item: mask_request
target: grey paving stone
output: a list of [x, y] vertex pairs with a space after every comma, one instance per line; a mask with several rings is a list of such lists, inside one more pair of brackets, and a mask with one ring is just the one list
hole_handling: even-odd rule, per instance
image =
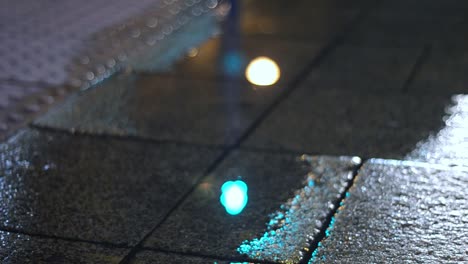
[[324, 86], [357, 92], [376, 91], [382, 93], [397, 92], [401, 91], [422, 50], [421, 48], [411, 48], [407, 47], [403, 48], [393, 47], [376, 47], [361, 45], [344, 45], [339, 47], [325, 59], [318, 69], [309, 76], [309, 82]]
[[195, 50], [191, 57], [189, 56], [174, 65], [172, 70], [172, 74], [198, 79], [202, 78], [209, 79], [221, 79], [225, 78], [234, 79], [245, 80], [245, 69], [249, 62], [258, 57], [263, 56], [270, 58], [277, 63], [281, 71], [280, 84], [286, 84], [298, 75], [305, 67], [317, 54], [326, 42], [318, 41], [313, 43], [309, 42], [296, 41], [264, 38], [243, 37], [235, 38], [233, 33], [228, 32], [224, 39], [220, 37], [209, 40]]
[[173, 253], [158, 252], [156, 251], [145, 250], [138, 253], [134, 259], [129, 262], [132, 264], [142, 264], [165, 263], [175, 263], [175, 264], [179, 263], [194, 264], [210, 263], [215, 264], [222, 264], [241, 263], [234, 261], [224, 261], [211, 258], [194, 256], [181, 255]]
[[211, 82], [200, 80], [181, 79], [174, 76], [137, 75], [132, 77], [122, 76], [110, 80], [95, 89], [86, 91], [71, 98], [61, 106], [54, 109], [37, 121], [37, 125], [96, 134], [128, 135], [159, 140], [173, 140], [217, 145], [234, 143], [245, 130], [275, 96], [285, 88], [281, 85], [264, 88], [256, 88], [242, 83], [233, 81], [225, 82]]
[[245, 1], [241, 14], [240, 27], [243, 35], [252, 36], [263, 36], [278, 39], [289, 39], [313, 41], [325, 41], [329, 40], [342, 32], [360, 12], [361, 6], [357, 1], [352, 3], [344, 1], [296, 1], [287, 3], [283, 1]]
[[63, 133], [47, 133], [34, 130], [26, 130], [0, 146], [0, 226], [29, 233], [41, 234], [126, 245], [133, 245], [137, 242], [157, 224], [190, 188], [219, 154], [219, 150], [172, 144], [153, 144], [146, 142], [127, 141], [97, 137], [74, 136]]
[[[366, 18], [360, 23], [349, 37], [350, 42], [370, 45], [383, 46], [422, 47], [422, 45], [429, 44], [436, 40], [438, 40], [455, 26], [464, 20], [466, 9], [453, 7], [441, 2], [424, 5], [417, 3], [394, 3], [392, 1], [381, 4], [371, 10]], [[463, 8], [467, 4], [462, 4]]]
[[468, 77], [465, 70], [468, 69], [468, 49], [463, 48], [444, 45], [433, 47], [429, 56], [423, 65], [420, 71], [417, 75], [413, 83], [409, 88], [411, 92], [420, 94], [422, 93], [447, 94], [468, 93], [468, 88], [466, 84], [468, 81]]
[[[445, 14], [445, 12], [454, 12], [466, 10], [468, 9], [468, 5], [466, 1], [460, 0], [447, 0], [442, 3], [437, 0], [431, 0], [425, 1], [423, 6], [419, 1], [415, 0], [396, 0], [392, 1], [387, 1], [381, 5], [392, 9], [391, 11], [403, 10], [418, 11], [417, 15], [420, 15], [420, 13], [430, 16], [434, 14], [426, 12], [435, 12], [439, 11], [438, 14]], [[416, 18], [418, 16], [413, 16]]]
[[105, 263], [118, 263], [130, 249], [111, 248], [87, 243], [76, 242], [72, 242], [54, 239], [34, 237], [22, 234], [18, 234], [0, 231], [0, 261], [4, 264], [44, 263], [94, 263], [98, 264]]
[[328, 236], [322, 243], [317, 252], [313, 254], [313, 263], [461, 263], [468, 261], [468, 206], [466, 202], [468, 178], [468, 171], [462, 167], [452, 167], [422, 163], [403, 161], [375, 159], [365, 163], [342, 206], [337, 214], [335, 223], [327, 230]]
[[[463, 18], [450, 25], [446, 26], [442, 32], [441, 32], [439, 37], [434, 41], [434, 46], [441, 46], [441, 48], [450, 50], [451, 49], [455, 50], [458, 49], [466, 49], [466, 44], [468, 41], [468, 37], [465, 33], [468, 26], [468, 19]], [[468, 11], [464, 10], [462, 11], [466, 13]]]
[[443, 124], [444, 107], [451, 101], [446, 97], [415, 96], [391, 94], [354, 93], [326, 86], [317, 86], [306, 84], [295, 92], [266, 118], [258, 128], [247, 140], [242, 146], [270, 149], [292, 150], [299, 152], [319, 153], [337, 155], [356, 155], [368, 157], [383, 157], [400, 158], [412, 150], [420, 140], [427, 138], [431, 131], [438, 131]]
[[[302, 257], [302, 251], [308, 249], [310, 240], [317, 235], [327, 215], [331, 210], [352, 177], [352, 170], [360, 161], [358, 157], [302, 156], [242, 151], [237, 151], [223, 163], [212, 175], [196, 188], [195, 192], [158, 228], [145, 244], [146, 247], [236, 259], [247, 261], [251, 260], [297, 262]], [[236, 215], [229, 215], [220, 202], [221, 186], [227, 181], [234, 181], [240, 179], [248, 185], [248, 202], [244, 210]]]

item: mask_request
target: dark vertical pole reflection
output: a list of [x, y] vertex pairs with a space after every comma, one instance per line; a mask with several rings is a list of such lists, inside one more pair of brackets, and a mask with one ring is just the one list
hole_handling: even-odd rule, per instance
[[245, 63], [240, 45], [241, 41], [240, 28], [240, 5], [238, 0], [230, 0], [231, 8], [227, 17], [222, 26], [223, 33], [220, 38], [219, 54], [218, 59], [218, 68], [219, 73], [222, 77], [220, 87], [223, 100], [223, 104], [226, 118], [225, 121], [225, 141], [230, 142], [232, 138], [236, 136], [236, 131], [239, 131], [241, 120], [239, 104], [240, 106], [240, 86], [238, 85], [243, 75], [243, 71]]

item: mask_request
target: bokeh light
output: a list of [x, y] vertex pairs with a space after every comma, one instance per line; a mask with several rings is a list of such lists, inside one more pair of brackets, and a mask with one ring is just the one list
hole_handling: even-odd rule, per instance
[[248, 196], [247, 194], [248, 188], [246, 183], [240, 180], [235, 181], [228, 181], [223, 184], [221, 188], [222, 193], [220, 197], [220, 203], [224, 206], [227, 213], [231, 215], [236, 215], [242, 212], [246, 205], [248, 201]]
[[197, 48], [193, 48], [191, 49], [187, 52], [187, 56], [192, 58], [197, 56], [199, 52]]
[[247, 80], [251, 83], [255, 85], [263, 86], [267, 86], [275, 84], [279, 80], [280, 76], [280, 69], [276, 62], [271, 59], [267, 57], [261, 56], [263, 57], [258, 57], [252, 60], [247, 67], [245, 73]]

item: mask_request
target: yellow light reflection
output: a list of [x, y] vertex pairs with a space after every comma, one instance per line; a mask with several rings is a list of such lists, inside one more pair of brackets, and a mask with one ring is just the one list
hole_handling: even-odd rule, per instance
[[280, 69], [276, 62], [271, 59], [267, 57], [261, 56], [263, 57], [258, 57], [252, 60], [247, 67], [245, 73], [247, 80], [251, 83], [255, 85], [263, 86], [267, 86], [275, 84], [279, 80], [280, 76]]
[[198, 50], [197, 48], [193, 48], [188, 51], [187, 55], [192, 58], [197, 56], [198, 54]]

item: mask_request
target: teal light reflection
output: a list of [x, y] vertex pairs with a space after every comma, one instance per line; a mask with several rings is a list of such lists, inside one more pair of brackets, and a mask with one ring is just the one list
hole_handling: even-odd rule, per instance
[[248, 196], [247, 194], [248, 188], [246, 183], [240, 180], [235, 181], [228, 181], [223, 184], [221, 188], [222, 193], [220, 197], [220, 203], [224, 206], [227, 213], [231, 215], [236, 215], [242, 212], [246, 205], [248, 201]]

